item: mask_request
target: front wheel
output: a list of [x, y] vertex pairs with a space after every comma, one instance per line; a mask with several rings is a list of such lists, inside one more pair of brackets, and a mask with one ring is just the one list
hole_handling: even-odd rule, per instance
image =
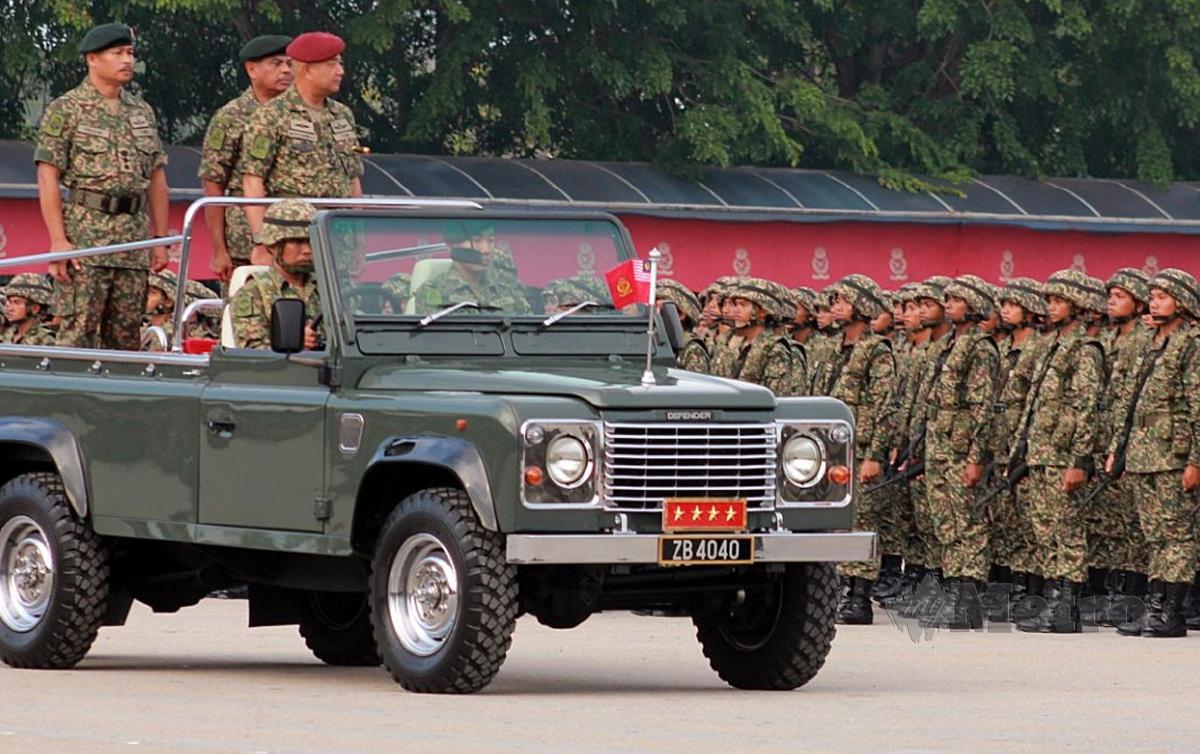
[[429, 693], [467, 693], [481, 690], [493, 679], [505, 659], [515, 625], [518, 605], [515, 568], [505, 562], [502, 536], [481, 527], [465, 493], [456, 488], [423, 489], [401, 501], [382, 526], [373, 561], [370, 599], [376, 644], [391, 677], [408, 690]]
[[10, 480], [0, 490], [0, 661], [17, 668], [59, 669], [73, 667], [87, 654], [97, 635], [106, 613], [109, 585], [108, 555], [101, 541], [87, 525], [74, 516], [60, 479], [52, 473], [27, 473]]
[[830, 563], [788, 564], [784, 572], [767, 581], [759, 588], [746, 590], [743, 600], [695, 612], [693, 620], [702, 649], [712, 668], [729, 685], [740, 689], [787, 690], [798, 688], [812, 679], [824, 664], [836, 632], [837, 580], [834, 568]]

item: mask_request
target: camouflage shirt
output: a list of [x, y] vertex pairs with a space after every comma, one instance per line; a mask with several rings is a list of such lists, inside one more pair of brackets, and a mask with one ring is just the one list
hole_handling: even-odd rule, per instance
[[[114, 115], [110, 110], [110, 102], [86, 78], [79, 86], [50, 103], [41, 121], [34, 158], [35, 162], [53, 165], [61, 171], [61, 182], [65, 187], [121, 197], [146, 195], [151, 175], [168, 162], [157, 131], [154, 112], [144, 101], [122, 88]], [[64, 204], [63, 216], [67, 238], [78, 248], [106, 245], [146, 239], [150, 236], [147, 206], [135, 214], [110, 214], [69, 201]], [[149, 251], [141, 250], [78, 260], [85, 266], [143, 269], [149, 268]]]
[[0, 329], [0, 343], [39, 346], [55, 345], [56, 336], [54, 332], [46, 327], [40, 322], [36, 322], [23, 336], [19, 334], [19, 325], [11, 324]]
[[1033, 332], [1020, 346], [1015, 346], [1010, 339], [1001, 353], [999, 397], [993, 431], [993, 458], [1003, 461], [1011, 453], [1026, 404], [1041, 354], [1053, 339]]
[[356, 150], [358, 142], [353, 114], [349, 108], [331, 99], [326, 100], [324, 108], [315, 110], [306, 105], [294, 85], [283, 94], [255, 110], [242, 138], [241, 162], [243, 173], [262, 177], [268, 196], [327, 197], [346, 197], [351, 195], [353, 180], [363, 174], [363, 164]]
[[1121, 335], [1114, 328], [1101, 341], [1106, 353], [1105, 362], [1109, 372], [1100, 403], [1101, 409], [1098, 447], [1106, 452], [1114, 437], [1123, 431], [1126, 414], [1120, 412], [1119, 407], [1128, 406], [1130, 395], [1136, 386], [1138, 358], [1145, 352], [1153, 349], [1154, 331], [1137, 320], [1127, 334]]
[[1093, 461], [1097, 441], [1099, 398], [1103, 376], [1103, 353], [1099, 342], [1086, 335], [1084, 325], [1077, 323], [1055, 335], [1048, 335], [1045, 349], [1040, 352], [1033, 383], [1038, 389], [1029, 391], [1019, 432], [1027, 438], [1028, 447], [1026, 459], [1029, 465], [1082, 468]]
[[445, 273], [429, 279], [414, 292], [415, 312], [422, 315], [435, 312], [447, 306], [464, 301], [474, 301], [483, 305], [500, 307], [508, 314], [528, 315], [534, 312], [524, 285], [518, 279], [510, 255], [498, 250], [493, 253], [491, 264], [484, 274], [478, 287], [473, 286], [453, 265]]
[[253, 277], [235, 294], [231, 303], [232, 319], [236, 348], [265, 349], [270, 347], [270, 325], [271, 313], [274, 302], [282, 298], [298, 298], [306, 302], [306, 317], [309, 323], [321, 312], [315, 276], [311, 274], [303, 288], [293, 288], [273, 266], [266, 274]]
[[982, 464], [990, 460], [991, 448], [992, 412], [995, 400], [995, 382], [999, 368], [999, 353], [992, 337], [974, 328], [960, 334], [951, 331], [948, 349], [940, 371], [931, 382], [926, 398], [928, 407], [926, 444], [927, 458], [949, 461], [963, 460], [967, 463]]
[[792, 371], [791, 352], [786, 339], [764, 328], [755, 338], [749, 340], [731, 330], [711, 359], [711, 373], [718, 376], [745, 381], [765, 387], [780, 396], [790, 396], [792, 389], [791, 375]]
[[855, 418], [857, 452], [859, 460], [886, 461], [894, 442], [894, 420], [892, 405], [896, 388], [896, 364], [889, 340], [872, 333], [865, 333], [853, 343], [843, 343], [833, 358], [818, 367], [816, 378], [820, 393], [842, 401], [853, 410]]
[[[244, 132], [259, 102], [250, 88], [215, 112], [209, 124], [203, 141], [201, 162], [198, 171], [198, 177], [225, 187], [227, 196], [242, 196], [242, 153]], [[225, 217], [225, 240], [231, 258], [235, 260], [250, 260], [252, 247], [251, 233], [244, 211], [238, 207], [226, 207], [224, 211]]]
[[[1197, 432], [1200, 415], [1200, 334], [1193, 328], [1185, 325], [1163, 340], [1155, 338], [1129, 364], [1128, 394], [1124, 403], [1114, 406], [1113, 417], [1120, 416], [1122, 423], [1130, 407], [1133, 413], [1132, 429], [1126, 452], [1126, 469], [1135, 473], [1154, 473], [1182, 469], [1186, 464], [1200, 465], [1200, 437]], [[1145, 370], [1149, 370], [1142, 389], [1135, 394], [1136, 383]], [[1118, 439], [1114, 433], [1108, 452], [1115, 452]]]
[[710, 355], [705, 342], [703, 338], [693, 332], [687, 332], [684, 346], [676, 356], [676, 363], [679, 368], [689, 371], [701, 373], [708, 373], [710, 369]]

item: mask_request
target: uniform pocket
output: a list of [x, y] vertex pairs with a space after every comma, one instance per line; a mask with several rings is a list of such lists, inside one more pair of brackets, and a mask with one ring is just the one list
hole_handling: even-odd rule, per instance
[[89, 177], [101, 177], [112, 173], [115, 169], [115, 149], [108, 141], [97, 137], [86, 136], [79, 139], [72, 144], [72, 156], [71, 165], [73, 172], [80, 176]]

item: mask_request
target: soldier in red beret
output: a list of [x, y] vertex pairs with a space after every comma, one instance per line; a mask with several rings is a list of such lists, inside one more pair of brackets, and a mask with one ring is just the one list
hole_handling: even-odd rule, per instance
[[[354, 117], [349, 108], [331, 98], [339, 89], [344, 73], [342, 56], [346, 43], [336, 35], [325, 32], [310, 32], [297, 36], [285, 50], [292, 61], [294, 80], [287, 92], [255, 110], [242, 142], [243, 192], [246, 197], [343, 197], [362, 196], [361, 177], [363, 172]], [[269, 253], [258, 241], [265, 207], [248, 207], [246, 214], [256, 238], [251, 260], [256, 264], [269, 262]]]

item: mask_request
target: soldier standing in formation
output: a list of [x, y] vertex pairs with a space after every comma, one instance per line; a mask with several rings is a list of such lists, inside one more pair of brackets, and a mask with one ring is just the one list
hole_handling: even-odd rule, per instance
[[[256, 108], [286, 92], [292, 81], [291, 66], [285, 50], [292, 41], [288, 36], [268, 35], [253, 38], [240, 49], [239, 56], [250, 82], [248, 89], [216, 111], [209, 124], [203, 142], [202, 157], [198, 172], [206, 196], [241, 196], [243, 192], [242, 166], [243, 134]], [[249, 264], [270, 264], [269, 257], [252, 259], [251, 231], [243, 208], [213, 206], [204, 208], [213, 248], [211, 270], [223, 284], [227, 284], [234, 268]]]
[[[726, 291], [731, 328], [728, 336], [719, 342], [712, 356], [712, 374], [750, 382], [769, 388], [778, 395], [785, 396], [795, 394], [792, 371], [792, 352], [784, 337], [778, 334], [776, 327], [785, 323], [785, 302], [778, 299], [778, 292], [765, 281], [750, 278], [734, 282]], [[794, 310], [789, 314], [794, 319]]]
[[[310, 32], [296, 37], [285, 50], [291, 59], [294, 81], [286, 92], [255, 109], [242, 139], [242, 186], [245, 197], [357, 197], [362, 195], [361, 178], [363, 171], [353, 113], [349, 108], [331, 98], [339, 89], [344, 73], [342, 58], [346, 43], [338, 36], [323, 32]], [[252, 233], [261, 232], [264, 207], [247, 207], [246, 214]], [[258, 241], [254, 252], [260, 260], [266, 253], [265, 245]]]
[[[40, 127], [34, 159], [37, 165], [40, 208], [53, 252], [145, 240], [152, 229], [158, 237], [168, 233], [168, 190], [164, 167], [167, 159], [156, 129], [154, 112], [146, 103], [125, 89], [134, 77], [134, 32], [124, 24], [105, 24], [91, 29], [77, 47], [87, 65], [87, 77], [79, 86], [49, 104]], [[61, 288], [54, 307], [62, 319], [57, 344], [66, 346], [134, 350], [140, 346], [141, 317], [146, 296], [148, 269], [157, 271], [167, 266], [167, 248], [157, 247], [150, 251], [134, 251], [50, 263], [50, 273]], [[59, 185], [68, 188], [65, 207]]]
[[[695, 332], [701, 315], [699, 300], [691, 290], [677, 281], [667, 278], [659, 278], [656, 284], [656, 299], [659, 303], [670, 302], [675, 304], [685, 333], [685, 344], [676, 357], [676, 363], [679, 368], [694, 372], [707, 373], [710, 367], [710, 356], [703, 338]], [[606, 294], [600, 301], [608, 299]]]

